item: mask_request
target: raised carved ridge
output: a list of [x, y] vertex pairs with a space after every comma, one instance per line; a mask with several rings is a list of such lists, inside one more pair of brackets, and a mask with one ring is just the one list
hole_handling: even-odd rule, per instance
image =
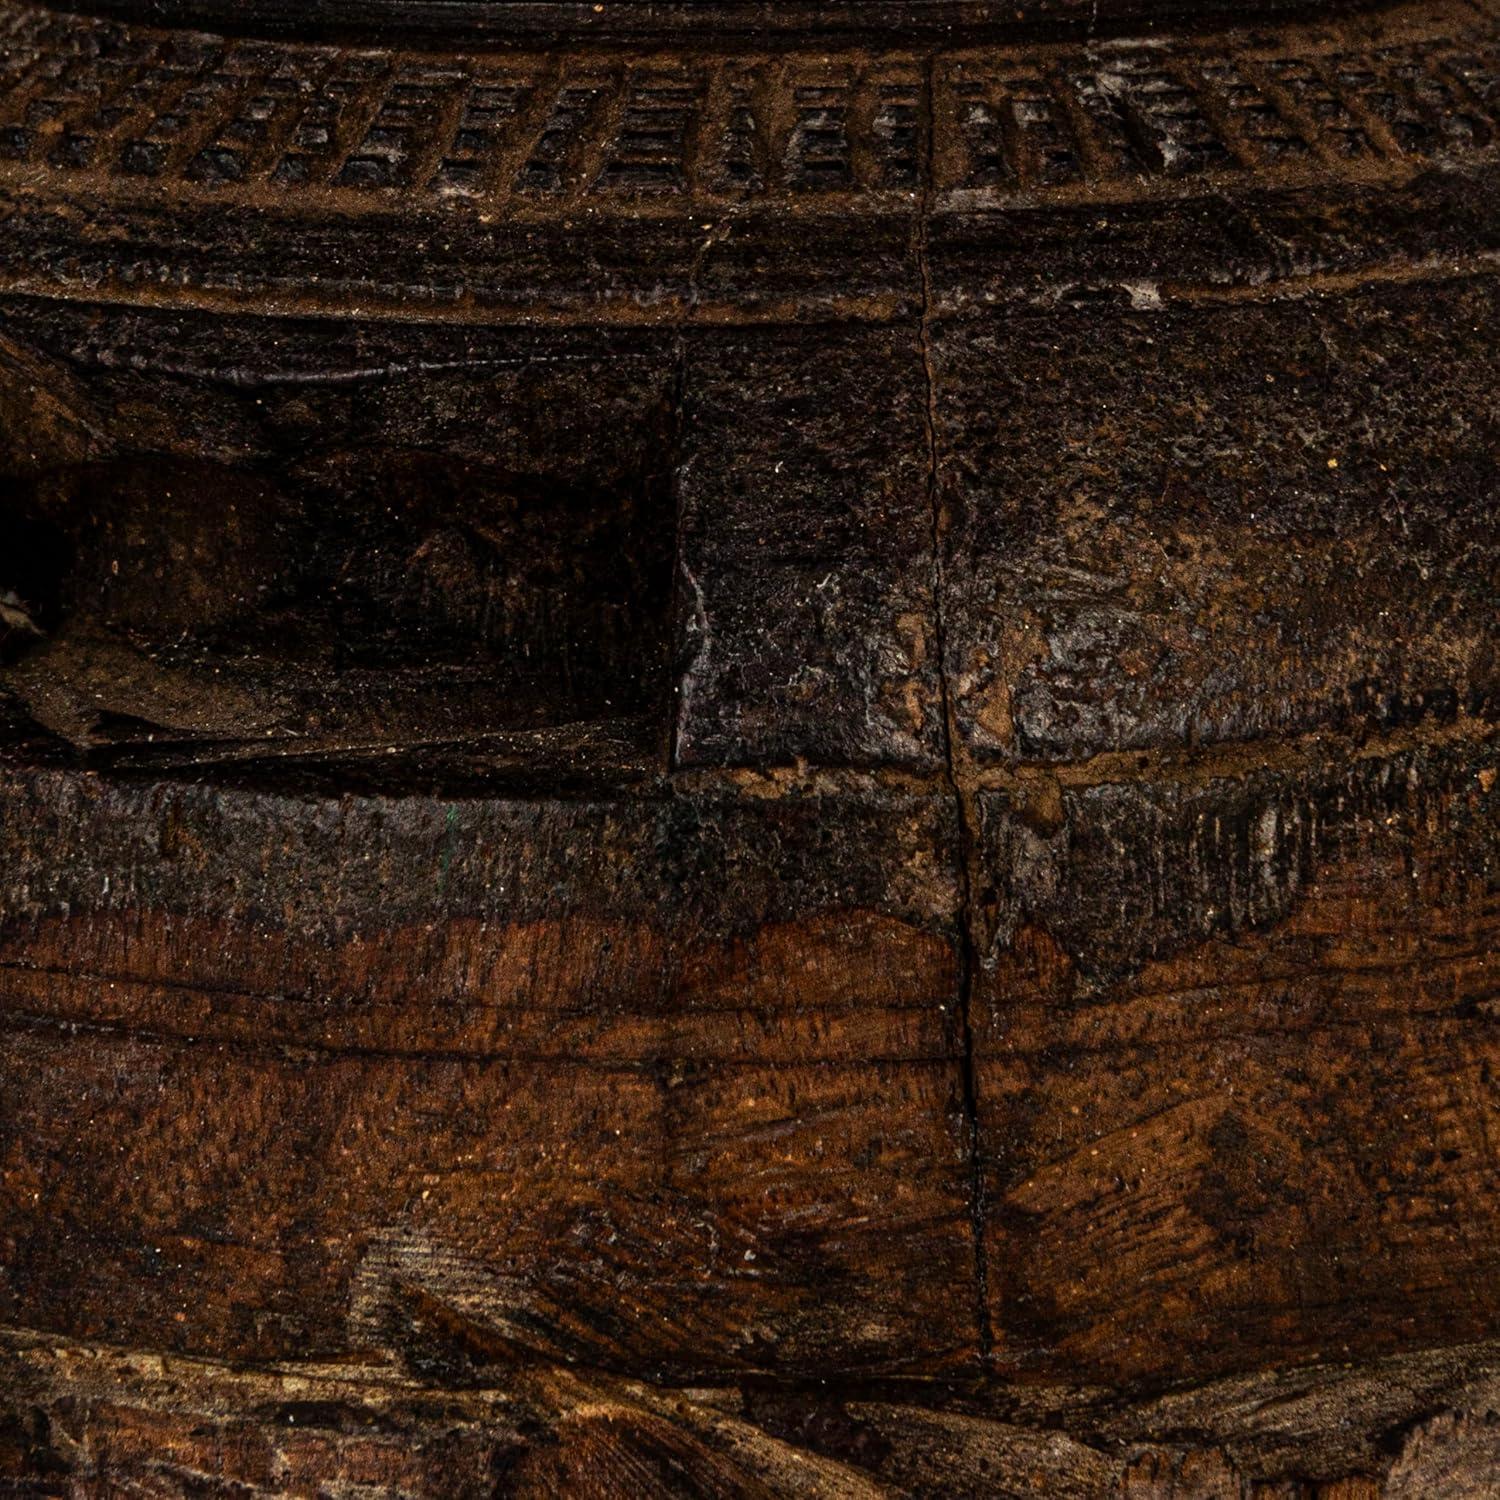
[[135, 191], [162, 184], [202, 188], [228, 200], [349, 210], [464, 205], [549, 214], [644, 200], [693, 212], [704, 205], [841, 198], [911, 207], [925, 190], [937, 201], [978, 208], [1058, 194], [1073, 199], [1136, 197], [1148, 181], [1189, 189], [1225, 178], [1272, 186], [1310, 172], [1356, 177], [1467, 157], [1492, 145], [1500, 128], [1500, 38], [1491, 6], [1454, 6], [1163, 48], [1153, 41], [995, 48], [933, 54], [848, 52], [816, 56], [561, 53], [463, 56], [247, 41], [80, 21], [21, 6], [0, 13], [0, 154], [6, 178]]

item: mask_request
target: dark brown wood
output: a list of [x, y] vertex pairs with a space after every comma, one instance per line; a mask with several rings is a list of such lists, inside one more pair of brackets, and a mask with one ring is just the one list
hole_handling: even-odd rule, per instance
[[205, 5], [97, 18], [0, 5], [0, 1491], [28, 1495], [1088, 1496], [1321, 1500], [1500, 1495], [1497, 699], [1500, 10], [1489, 0], [1322, 7], [702, 7], [323, 7]]
[[[713, 39], [736, 42], [805, 42], [834, 38], [865, 44], [905, 45], [914, 40], [1087, 34], [1108, 35], [1125, 28], [1138, 33], [1171, 23], [1188, 26], [1229, 18], [1247, 22], [1257, 15], [1357, 9], [1363, 0], [1257, 0], [1253, 6], [1217, 0], [1036, 0], [1020, 6], [995, 0], [665, 0], [617, 0], [602, 6], [591, 0], [316, 0], [310, 5], [285, 0], [149, 0], [149, 19], [159, 24], [206, 26], [238, 33], [387, 41], [395, 39], [461, 46], [550, 43], [580, 45]], [[141, 0], [93, 0], [89, 5], [61, 7], [141, 19]]]

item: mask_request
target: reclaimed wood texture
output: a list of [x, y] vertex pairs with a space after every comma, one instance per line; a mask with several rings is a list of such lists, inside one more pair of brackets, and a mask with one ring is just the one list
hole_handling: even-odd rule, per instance
[[[1500, 1039], [1497, 1035], [1500, 384], [1495, 378], [1500, 26], [1493, 4], [1453, 2], [1318, 12], [1132, 39], [1123, 7], [934, 31], [857, 47], [839, 23], [797, 47], [733, 33], [687, 46], [668, 9], [618, 6], [610, 36], [657, 25], [641, 46], [466, 51], [199, 36], [0, 5], [0, 1494], [90, 1496], [1016, 1496], [1352, 1500], [1500, 1495]], [[531, 37], [579, 18], [528, 6], [504, 13]]]

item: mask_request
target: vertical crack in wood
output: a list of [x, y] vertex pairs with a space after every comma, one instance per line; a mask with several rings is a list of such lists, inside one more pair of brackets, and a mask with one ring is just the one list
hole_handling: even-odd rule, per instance
[[958, 829], [955, 870], [958, 893], [957, 1003], [961, 1050], [960, 1075], [969, 1176], [968, 1193], [975, 1267], [975, 1317], [981, 1366], [988, 1363], [994, 1339], [990, 1315], [984, 1171], [981, 1158], [977, 1084], [971, 1011], [976, 953], [973, 923], [972, 868], [976, 847], [976, 810], [956, 762], [959, 744], [948, 673], [945, 604], [944, 544], [949, 525], [940, 483], [936, 385], [933, 369], [931, 331], [933, 308], [928, 237], [935, 185], [935, 132], [936, 54], [926, 55], [921, 96], [920, 189], [914, 236], [914, 254], [921, 285], [917, 335], [925, 392], [923, 422], [927, 453], [926, 485], [931, 529], [931, 599], [939, 701], [942, 774], [953, 800]]
[[[683, 434], [688, 368], [687, 344], [680, 327], [674, 340], [673, 361], [672, 409], [668, 437], [673, 449], [669, 464], [673, 534], [672, 572], [668, 596], [667, 688], [662, 711], [665, 715], [664, 754], [668, 775], [679, 766], [684, 684], [687, 680], [686, 654], [678, 643], [678, 630], [687, 604], [686, 586], [692, 579], [683, 541], [686, 523], [683, 493]], [[702, 640], [695, 643], [694, 654], [702, 647]]]

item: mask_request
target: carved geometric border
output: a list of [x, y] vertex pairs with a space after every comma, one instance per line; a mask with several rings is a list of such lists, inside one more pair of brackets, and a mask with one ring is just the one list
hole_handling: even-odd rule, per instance
[[1237, 183], [1272, 186], [1318, 174], [1359, 180], [1472, 157], [1500, 139], [1500, 14], [1493, 0], [1453, 2], [1338, 22], [1195, 39], [1166, 51], [1158, 41], [997, 47], [960, 52], [692, 55], [665, 53], [446, 54], [233, 40], [80, 20], [13, 4], [0, 8], [0, 180], [59, 193], [149, 195], [162, 188], [307, 213], [453, 208], [549, 217], [622, 206], [669, 215], [774, 200], [911, 210], [919, 203], [981, 209], [1031, 201], [1109, 200]]

